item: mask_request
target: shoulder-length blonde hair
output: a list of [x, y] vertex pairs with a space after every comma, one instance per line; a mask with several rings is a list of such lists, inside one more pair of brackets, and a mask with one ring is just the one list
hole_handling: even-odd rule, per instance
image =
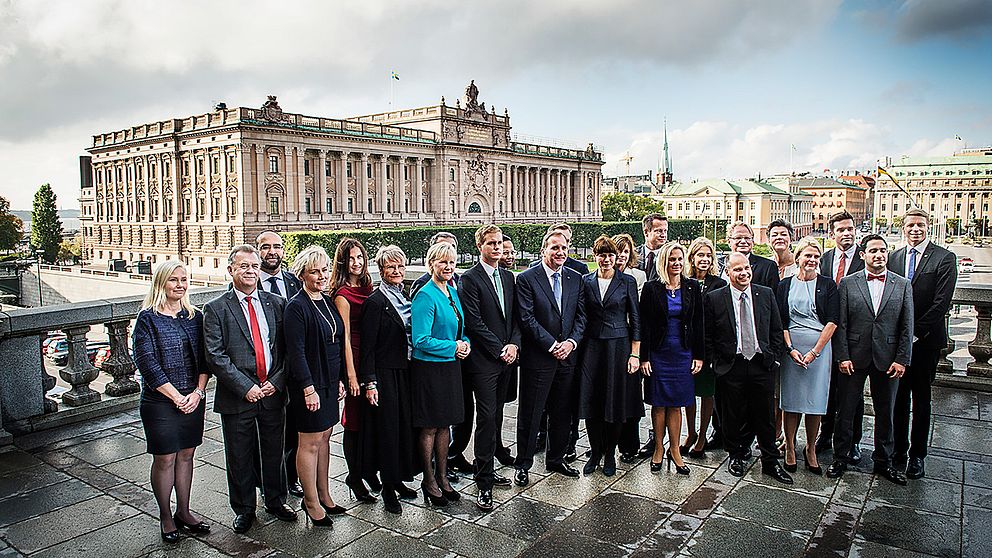
[[428, 249], [426, 256], [428, 272], [433, 279], [434, 274], [433, 265], [434, 262], [443, 258], [457, 259], [457, 249], [452, 245], [446, 242], [437, 242]]
[[708, 239], [704, 237], [698, 237], [690, 243], [686, 256], [683, 268], [684, 276], [695, 279], [697, 270], [693, 262], [697, 252], [703, 248], [710, 249], [712, 262], [706, 275], [717, 276], [716, 253], [713, 243]]
[[[159, 313], [166, 303], [166, 298], [165, 288], [171, 276], [177, 269], [181, 269], [189, 275], [187, 268], [182, 262], [175, 260], [166, 260], [156, 266], [151, 281], [151, 287], [142, 304], [141, 310], [149, 309]], [[192, 319], [198, 310], [189, 300], [189, 287], [180, 300], [180, 306], [188, 312], [188, 318]]]
[[356, 247], [360, 249], [364, 262], [362, 273], [359, 279], [359, 287], [366, 287], [372, 284], [371, 276], [368, 270], [369, 266], [368, 254], [361, 242], [354, 238], [346, 237], [341, 240], [337, 246], [335, 252], [329, 289], [332, 293], [348, 283], [349, 271], [349, 258], [351, 250]]
[[[672, 253], [676, 250], [682, 251], [684, 261], [686, 252], [684, 247], [675, 241], [664, 244], [655, 263], [659, 281], [666, 285], [673, 284], [673, 277], [668, 274], [668, 261]], [[683, 267], [686, 265], [683, 261]]]
[[823, 250], [818, 241], [812, 237], [804, 237], [797, 242], [793, 252], [794, 258], [798, 261], [800, 254], [806, 249], [811, 247], [816, 249], [822, 258]]
[[290, 269], [292, 273], [302, 280], [303, 274], [309, 269], [319, 268], [323, 264], [330, 265], [330, 259], [324, 248], [318, 245], [311, 245], [303, 250], [296, 256]]

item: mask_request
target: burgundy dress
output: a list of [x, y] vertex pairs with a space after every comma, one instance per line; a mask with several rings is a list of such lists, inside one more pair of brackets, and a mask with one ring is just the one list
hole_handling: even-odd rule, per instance
[[[360, 326], [364, 302], [373, 291], [373, 287], [369, 285], [365, 287], [354, 287], [347, 284], [338, 289], [335, 295], [344, 297], [350, 305], [349, 318], [351, 337], [350, 341], [354, 364], [357, 374], [358, 360], [360, 352]], [[353, 431], [360, 431], [360, 413], [359, 408], [363, 395], [353, 396], [349, 393], [346, 397], [341, 423], [345, 429]]]

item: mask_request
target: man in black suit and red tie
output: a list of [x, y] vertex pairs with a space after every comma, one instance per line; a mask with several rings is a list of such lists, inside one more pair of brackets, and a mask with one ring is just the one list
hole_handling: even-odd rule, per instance
[[727, 259], [726, 269], [730, 281], [728, 285], [710, 292], [705, 296], [704, 311], [706, 360], [712, 362], [717, 378], [717, 393], [721, 414], [725, 446], [729, 454], [728, 470], [733, 476], [743, 477], [755, 435], [761, 452], [762, 473], [784, 484], [792, 484], [793, 480], [778, 461], [780, 455], [775, 443], [774, 375], [778, 365], [778, 358], [784, 351], [783, 328], [772, 290], [752, 282], [750, 262], [743, 253], [732, 253]]
[[[956, 255], [928, 240], [929, 215], [921, 209], [914, 208], [906, 212], [903, 222], [903, 232], [908, 245], [892, 253], [888, 263], [888, 269], [910, 280], [912, 287], [915, 313], [914, 328], [915, 335], [911, 363], [900, 382], [895, 402], [894, 421], [894, 450], [893, 463], [898, 469], [907, 464], [906, 475], [909, 479], [919, 479], [925, 475], [925, 460], [929, 439], [931, 408], [931, 384], [935, 378], [937, 365], [941, 352], [947, 346], [946, 315], [949, 310], [957, 279]], [[909, 415], [912, 407], [912, 423]]]
[[514, 279], [511, 272], [500, 267], [503, 247], [503, 237], [501, 229], [493, 224], [478, 228], [475, 234], [476, 244], [480, 252], [480, 262], [463, 274], [458, 290], [464, 312], [465, 332], [475, 349], [464, 362], [464, 379], [468, 381], [474, 394], [477, 413], [475, 435], [475, 458], [476, 480], [479, 490], [477, 505], [483, 512], [493, 510], [492, 490], [494, 485], [509, 486], [510, 481], [495, 472], [495, 454], [501, 447], [499, 434], [502, 427], [503, 407], [513, 365], [517, 360], [520, 343], [520, 334], [514, 310], [515, 292]]
[[518, 276], [516, 285], [518, 313], [522, 335], [522, 354], [517, 432], [518, 437], [515, 481], [518, 486], [527, 486], [536, 448], [536, 439], [542, 412], [547, 403], [549, 417], [548, 436], [549, 440], [546, 458], [547, 470], [575, 478], [580, 474], [565, 462], [564, 457], [568, 441], [570, 423], [575, 412], [575, 382], [576, 350], [582, 338], [585, 326], [585, 315], [581, 275], [564, 266], [568, 251], [568, 239], [560, 230], [545, 234], [542, 244], [542, 263], [523, 272]]
[[[862, 271], [865, 267], [864, 262], [859, 253], [856, 241], [856, 225], [853, 216], [846, 209], [831, 215], [828, 220], [828, 229], [835, 244], [834, 248], [825, 252], [820, 264], [820, 274], [833, 279], [838, 286], [843, 277]], [[839, 368], [835, 361], [832, 366], [827, 412], [823, 419], [820, 433], [816, 441], [816, 451], [824, 451], [832, 447], [832, 439], [838, 402], [837, 391]], [[850, 461], [856, 464], [862, 458], [859, 446], [862, 436], [864, 407], [863, 400], [856, 410]]]

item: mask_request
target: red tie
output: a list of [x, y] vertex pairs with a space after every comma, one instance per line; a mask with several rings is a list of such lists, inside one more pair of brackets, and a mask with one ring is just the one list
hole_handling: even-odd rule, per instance
[[265, 383], [267, 379], [266, 363], [263, 343], [258, 320], [257, 315], [252, 303], [251, 296], [246, 296], [245, 299], [248, 305], [249, 319], [256, 364], [256, 373], [259, 379], [260, 383]]
[[847, 257], [845, 252], [841, 252], [841, 255], [835, 279], [835, 283], [839, 285], [840, 282], [844, 275], [845, 266]]
[[876, 275], [869, 273], [868, 274], [868, 281], [875, 280], [876, 280], [884, 282], [885, 280], [885, 273], [879, 274], [880, 275]]

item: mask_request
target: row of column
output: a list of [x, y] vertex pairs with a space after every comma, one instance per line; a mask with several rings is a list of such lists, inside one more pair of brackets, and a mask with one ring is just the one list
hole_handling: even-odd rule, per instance
[[597, 199], [596, 189], [600, 187], [600, 173], [538, 167], [510, 165], [510, 187], [507, 192], [507, 210], [511, 213], [547, 213], [578, 214], [582, 216], [598, 212], [598, 208], [588, 208], [587, 199], [590, 193]]

